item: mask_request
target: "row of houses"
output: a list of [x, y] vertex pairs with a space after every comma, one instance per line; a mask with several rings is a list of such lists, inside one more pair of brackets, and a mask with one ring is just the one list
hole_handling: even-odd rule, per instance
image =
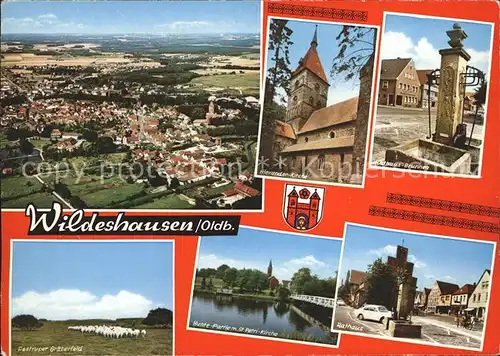
[[426, 288], [422, 291], [417, 291], [415, 299], [415, 308], [429, 312], [454, 314], [465, 311], [473, 313], [479, 318], [483, 317], [488, 303], [488, 298], [489, 284], [491, 271], [487, 268], [481, 276], [478, 282], [473, 284], [466, 284], [461, 287], [455, 284], [441, 281], [436, 281], [431, 289]]
[[[439, 89], [437, 85], [428, 85], [428, 80], [427, 75], [434, 71], [430, 69], [417, 70], [414, 63], [411, 58], [398, 58], [392, 59], [386, 59], [382, 60], [381, 67], [379, 89], [378, 104], [382, 105], [421, 108], [437, 108], [438, 93]], [[464, 109], [468, 111], [475, 111], [475, 106], [474, 93], [465, 92], [464, 100]]]
[[[434, 284], [432, 288], [426, 288], [422, 291], [416, 291], [415, 296], [414, 309], [439, 314], [453, 314], [465, 311], [472, 313], [479, 318], [484, 317], [488, 301], [489, 284], [491, 271], [487, 268], [480, 277], [478, 282], [473, 284], [466, 284], [461, 287], [455, 284], [437, 280]], [[348, 288], [350, 292], [345, 301], [349, 304], [357, 307], [364, 303], [363, 296], [366, 285], [366, 279], [368, 273], [355, 270], [350, 270], [349, 275]]]

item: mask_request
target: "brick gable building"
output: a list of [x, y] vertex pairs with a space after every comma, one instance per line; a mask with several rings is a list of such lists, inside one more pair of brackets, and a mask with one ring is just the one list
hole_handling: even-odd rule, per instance
[[412, 58], [398, 58], [394, 59], [386, 59], [382, 60], [381, 66], [379, 88], [378, 104], [382, 105], [412, 107], [419, 107], [421, 97], [420, 90], [421, 84]]

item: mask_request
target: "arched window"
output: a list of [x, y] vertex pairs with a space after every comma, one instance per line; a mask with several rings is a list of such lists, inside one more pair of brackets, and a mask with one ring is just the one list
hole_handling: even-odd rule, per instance
[[318, 168], [319, 170], [323, 170], [325, 165], [325, 158], [324, 154], [320, 154], [318, 158]]
[[329, 134], [329, 138], [335, 138], [335, 132], [333, 131], [332, 130]]
[[295, 89], [297, 89], [300, 84], [300, 80], [296, 80], [294, 84]]
[[307, 138], [309, 137], [305, 137], [305, 139], [304, 139], [306, 143], [307, 143], [309, 139]]
[[315, 89], [318, 93], [320, 89], [320, 87], [318, 83], [317, 82], [315, 85]]
[[298, 98], [296, 97], [298, 96], [294, 96], [293, 99], [293, 103], [296, 103]]
[[291, 164], [293, 168], [294, 167], [296, 166], [296, 158], [294, 155], [291, 160]]
[[274, 144], [274, 151], [276, 152], [280, 152], [281, 150], [280, 143], [276, 142]]
[[312, 105], [313, 105], [313, 100], [314, 100], [312, 96], [310, 96], [309, 100], [309, 104]]
[[345, 159], [345, 157], [344, 153], [341, 153], [340, 158], [341, 164], [343, 164]]
[[316, 104], [317, 109], [318, 108], [321, 108], [322, 105], [320, 100], [318, 100]]

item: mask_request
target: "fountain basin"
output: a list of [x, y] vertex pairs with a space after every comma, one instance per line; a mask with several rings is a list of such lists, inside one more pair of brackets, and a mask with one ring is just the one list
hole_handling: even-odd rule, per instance
[[396, 168], [412, 169], [417, 170], [436, 172], [467, 174], [471, 174], [471, 156], [468, 151], [460, 149], [428, 140], [420, 139], [414, 140], [387, 150], [385, 159], [389, 166]]
[[421, 338], [421, 330], [422, 326], [420, 325], [414, 324], [408, 321], [402, 320], [390, 320], [388, 329], [389, 331], [389, 335], [393, 337], [416, 338]]

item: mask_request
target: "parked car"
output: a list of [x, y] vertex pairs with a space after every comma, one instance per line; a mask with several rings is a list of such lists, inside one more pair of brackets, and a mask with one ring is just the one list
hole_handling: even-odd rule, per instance
[[356, 317], [361, 320], [367, 319], [368, 320], [378, 321], [382, 323], [387, 319], [392, 317], [392, 312], [388, 310], [385, 306], [379, 305], [368, 304], [354, 311]]
[[342, 299], [338, 299], [336, 303], [337, 303], [337, 306], [345, 306], [346, 304]]

